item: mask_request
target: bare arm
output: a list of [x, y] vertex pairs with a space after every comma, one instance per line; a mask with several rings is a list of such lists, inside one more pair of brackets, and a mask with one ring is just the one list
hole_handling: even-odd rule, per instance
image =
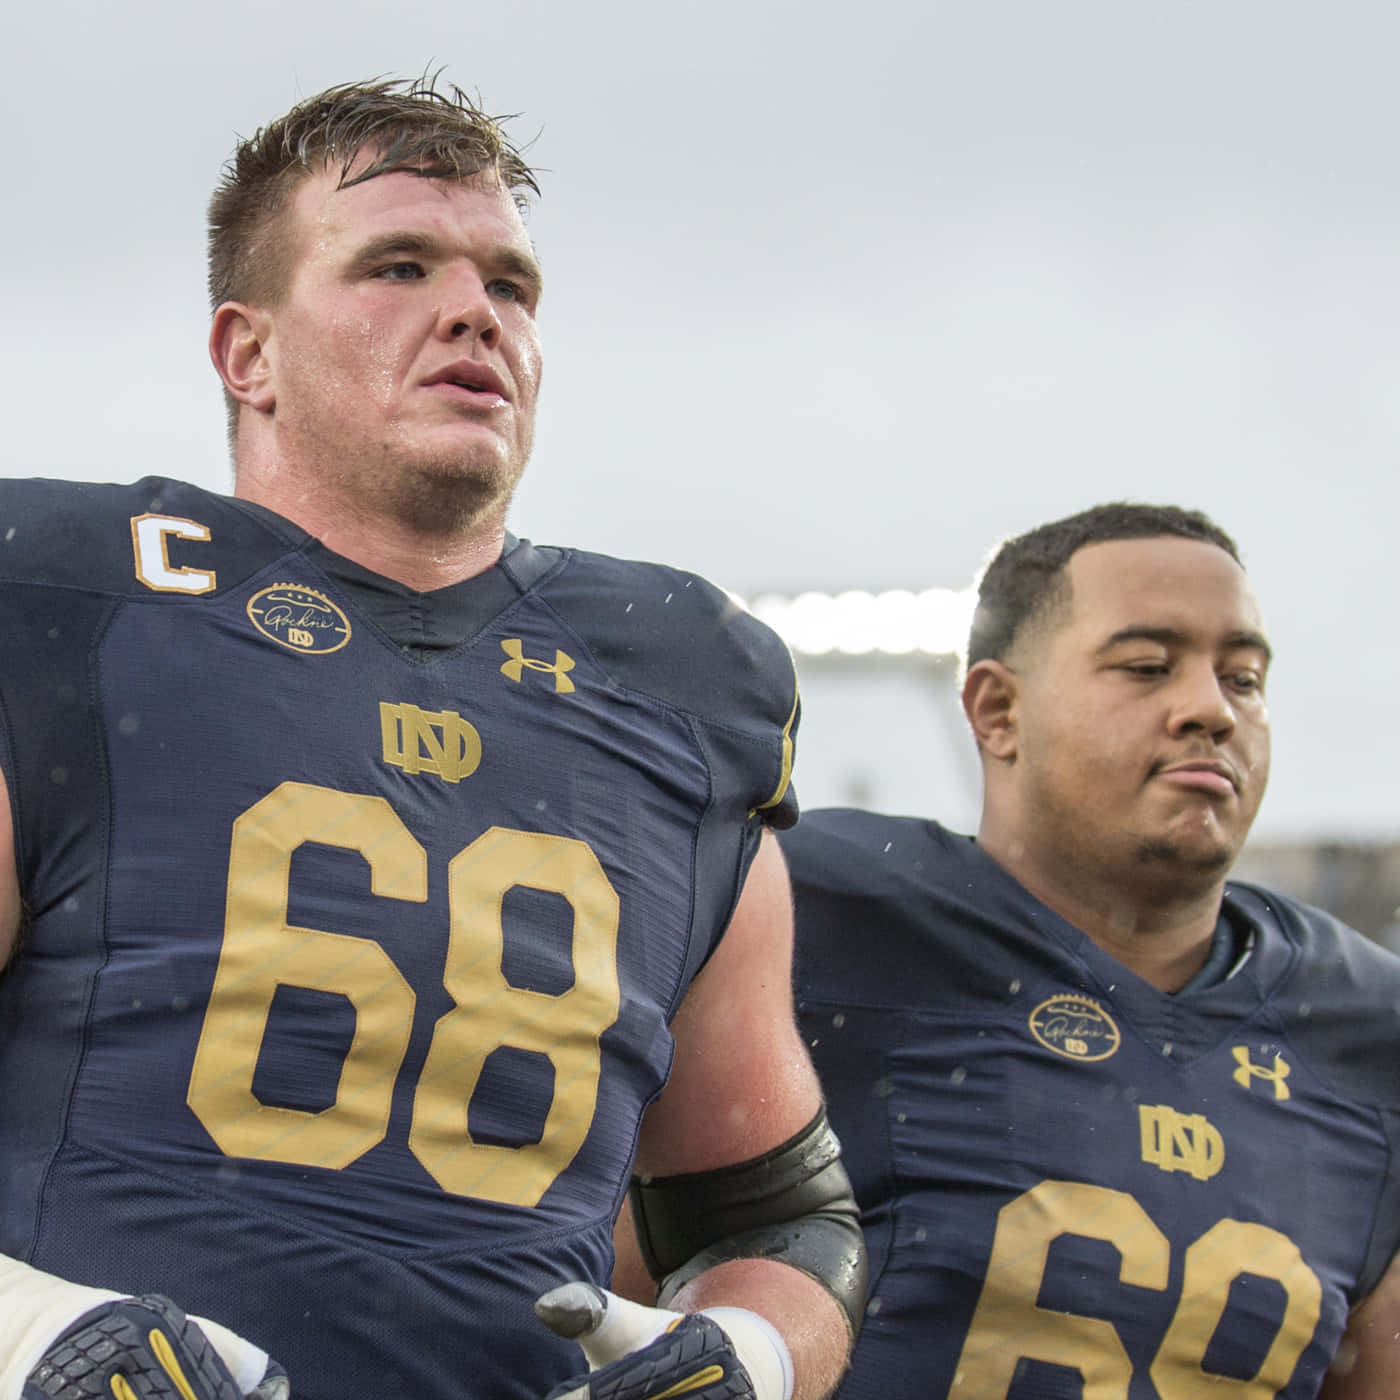
[[615, 1266], [610, 1285], [612, 1291], [635, 1302], [650, 1305], [655, 1301], [656, 1287], [642, 1257], [633, 1223], [630, 1202], [625, 1199], [613, 1232]]
[[3, 772], [0, 772], [0, 969], [8, 964], [17, 946], [22, 912], [10, 799]]
[[1400, 1392], [1400, 1256], [1396, 1256], [1374, 1291], [1352, 1311], [1348, 1326], [1319, 1395], [1319, 1400], [1393, 1400]]
[[[677, 1050], [669, 1084], [644, 1119], [636, 1166], [639, 1176], [669, 1176], [712, 1169], [756, 1158], [799, 1133], [812, 1119], [821, 1105], [820, 1088], [795, 1023], [791, 996], [792, 910], [786, 868], [775, 838], [765, 833], [731, 924], [709, 964], [694, 981], [672, 1025]], [[843, 1371], [849, 1351], [849, 1329], [843, 1310], [821, 1284], [795, 1268], [772, 1260], [742, 1259], [715, 1266], [686, 1285], [671, 1304], [687, 1311], [724, 1304], [748, 1308], [768, 1319], [783, 1335], [792, 1354], [796, 1378], [794, 1400], [817, 1400], [831, 1391]], [[625, 1212], [618, 1234], [629, 1233]], [[633, 1252], [624, 1240], [624, 1260]]]

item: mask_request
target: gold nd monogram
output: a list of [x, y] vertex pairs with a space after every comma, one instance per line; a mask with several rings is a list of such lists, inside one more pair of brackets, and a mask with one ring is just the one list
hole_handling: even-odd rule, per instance
[[1186, 1171], [1196, 1180], [1205, 1181], [1219, 1173], [1225, 1159], [1225, 1150], [1221, 1133], [1201, 1114], [1182, 1114], [1167, 1105], [1139, 1105], [1142, 1159], [1166, 1172]]
[[425, 712], [413, 705], [381, 702], [379, 707], [383, 748], [382, 755], [384, 763], [401, 768], [406, 774], [433, 773], [451, 784], [471, 775], [479, 765], [482, 749], [479, 733], [472, 724], [453, 711]]
[[523, 641], [518, 638], [503, 639], [500, 644], [509, 659], [499, 668], [503, 674], [518, 684], [525, 669], [553, 674], [555, 693], [573, 693], [576, 686], [566, 673], [575, 668], [575, 661], [561, 650], [556, 649], [554, 663], [524, 656]]
[[1244, 1046], [1232, 1046], [1232, 1054], [1238, 1066], [1233, 1072], [1232, 1077], [1236, 1083], [1247, 1089], [1256, 1078], [1272, 1082], [1275, 1100], [1288, 1100], [1292, 1096], [1286, 1081], [1290, 1073], [1290, 1067], [1280, 1054], [1274, 1054], [1272, 1067], [1254, 1064], [1250, 1058], [1248, 1049]]

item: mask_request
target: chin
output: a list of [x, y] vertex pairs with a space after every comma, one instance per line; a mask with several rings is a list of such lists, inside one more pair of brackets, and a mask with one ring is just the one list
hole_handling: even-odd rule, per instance
[[1195, 872], [1200, 874], [1217, 875], [1227, 871], [1234, 862], [1238, 847], [1222, 838], [1213, 842], [1199, 839], [1188, 841], [1164, 838], [1146, 838], [1139, 843], [1136, 854], [1139, 865]]
[[395, 514], [427, 533], [454, 534], [505, 509], [522, 472], [513, 464], [494, 459], [487, 462], [457, 456], [420, 460], [399, 477], [399, 489], [393, 491]]

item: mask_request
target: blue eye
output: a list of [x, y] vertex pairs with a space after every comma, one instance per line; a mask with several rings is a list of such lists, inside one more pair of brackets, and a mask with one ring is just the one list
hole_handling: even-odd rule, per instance
[[487, 284], [487, 289], [492, 296], [509, 301], [519, 301], [523, 299], [524, 293], [520, 285], [507, 279], [494, 279]]
[[414, 262], [398, 262], [388, 265], [375, 272], [374, 276], [384, 280], [417, 280], [425, 275], [421, 266]]

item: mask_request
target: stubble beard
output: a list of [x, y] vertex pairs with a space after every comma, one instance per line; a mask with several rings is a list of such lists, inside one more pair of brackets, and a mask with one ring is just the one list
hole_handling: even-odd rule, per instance
[[516, 471], [504, 477], [466, 472], [450, 473], [421, 468], [404, 476], [392, 489], [394, 513], [403, 524], [424, 537], [459, 538], [504, 517], [520, 473]]
[[1170, 825], [1177, 828], [1141, 836], [1136, 845], [1136, 866], [1143, 871], [1158, 869], [1164, 873], [1175, 872], [1188, 879], [1194, 874], [1208, 880], [1216, 878], [1233, 866], [1243, 837], [1213, 814], [1178, 814]]
[[1051, 794], [1046, 797], [1039, 821], [1041, 829], [1058, 833], [1055, 851], [1045, 863], [1058, 866], [1062, 876], [1088, 900], [1096, 900], [1095, 890], [1114, 889], [1118, 896], [1161, 904], [1198, 898], [1220, 883], [1236, 859], [1237, 847], [1220, 831], [1212, 842], [1182, 840], [1173, 834], [1123, 832], [1121, 841], [1108, 832], [1081, 831], [1080, 813]]
[[405, 460], [399, 452], [387, 451], [366, 474], [372, 477], [379, 510], [410, 532], [426, 539], [459, 540], [503, 519], [523, 471], [529, 445], [503, 458], [482, 452], [460, 455], [424, 456]]
[[1194, 853], [1188, 852], [1181, 843], [1158, 837], [1141, 839], [1136, 848], [1136, 864], [1145, 867], [1172, 867], [1185, 871], [1195, 871], [1205, 874], [1213, 874], [1229, 868], [1233, 864], [1236, 852], [1223, 842], [1214, 849]]

